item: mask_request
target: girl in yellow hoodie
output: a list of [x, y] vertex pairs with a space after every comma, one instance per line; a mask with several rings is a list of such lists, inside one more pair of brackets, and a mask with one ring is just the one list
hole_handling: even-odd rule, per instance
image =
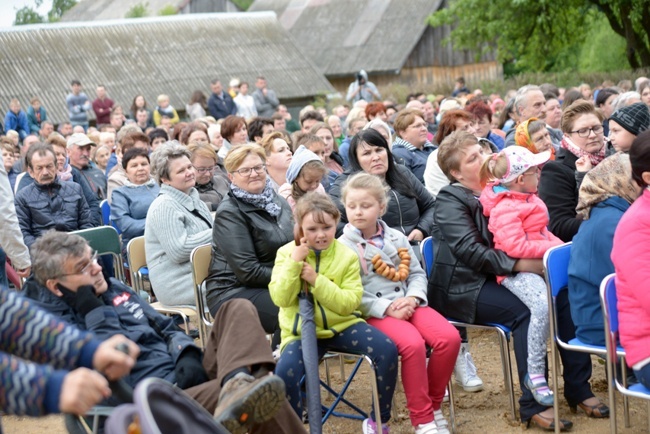
[[[297, 414], [302, 417], [302, 404], [300, 394], [300, 381], [304, 374], [304, 367], [302, 363], [301, 326], [298, 298], [304, 281], [308, 283], [310, 292], [314, 298], [315, 322], [320, 357], [328, 350], [337, 350], [366, 355], [376, 364], [382, 422], [387, 422], [390, 418], [391, 405], [397, 373], [398, 360], [396, 346], [386, 335], [366, 323], [358, 310], [363, 292], [358, 259], [356, 253], [335, 239], [335, 233], [340, 214], [337, 208], [328, 197], [317, 193], [308, 193], [299, 200], [294, 211], [295, 220], [300, 226], [303, 235], [297, 247], [292, 241], [278, 250], [269, 289], [272, 300], [279, 308], [279, 319], [282, 336], [281, 348], [282, 352], [274, 372], [285, 381], [288, 400]], [[379, 431], [374, 422], [374, 414], [363, 422], [363, 432], [389, 432], [386, 424]]]

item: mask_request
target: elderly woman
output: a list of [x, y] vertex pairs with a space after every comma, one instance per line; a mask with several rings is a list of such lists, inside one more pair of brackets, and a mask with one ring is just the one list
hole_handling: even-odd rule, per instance
[[122, 233], [123, 254], [126, 258], [126, 248], [130, 239], [144, 235], [147, 213], [150, 206], [160, 191], [160, 187], [151, 176], [149, 155], [147, 149], [137, 148], [130, 148], [122, 158], [122, 166], [126, 174], [127, 180], [123, 186], [119, 187], [112, 192], [111, 213], [111, 221]]
[[376, 118], [364, 125], [363, 130], [371, 128], [379, 132], [384, 138], [387, 142], [390, 150], [392, 147], [392, 131], [389, 125], [385, 122], [378, 118]]
[[582, 178], [587, 171], [596, 166], [605, 158], [605, 144], [602, 124], [603, 117], [600, 111], [595, 108], [591, 102], [579, 99], [565, 110], [562, 117], [561, 128], [564, 134], [560, 148], [557, 153], [555, 161], [549, 161], [542, 169], [539, 184], [539, 196], [545, 203], [549, 211], [550, 219], [549, 230], [565, 242], [571, 241], [573, 236], [577, 233], [582, 220], [577, 217], [576, 208], [578, 201], [578, 188]]
[[189, 145], [191, 143], [209, 144], [208, 132], [208, 128], [203, 122], [193, 121], [185, 126], [181, 131], [179, 136], [179, 140], [181, 144], [185, 145]]
[[265, 135], [260, 144], [264, 149], [266, 156], [266, 167], [268, 176], [271, 186], [276, 193], [280, 186], [286, 182], [286, 176], [287, 170], [292, 160], [292, 154], [291, 149], [286, 140], [286, 137], [280, 132], [274, 132]]
[[343, 159], [338, 152], [338, 146], [335, 140], [335, 136], [332, 128], [323, 122], [318, 122], [312, 126], [309, 133], [315, 135], [322, 139], [325, 144], [324, 162], [326, 167], [338, 175], [342, 173], [344, 163]]
[[217, 209], [212, 241], [212, 261], [210, 267], [210, 275], [206, 282], [208, 305], [213, 316], [225, 301], [235, 298], [246, 298], [256, 306], [262, 325], [267, 333], [274, 333], [274, 345], [279, 344], [278, 308], [271, 299], [268, 288], [277, 251], [280, 247], [293, 240], [293, 219], [291, 210], [287, 202], [275, 193], [266, 174], [266, 155], [263, 148], [255, 144], [247, 144], [233, 148], [226, 158], [225, 163], [231, 182], [230, 192]]
[[424, 175], [428, 157], [436, 148], [432, 143], [427, 140], [428, 131], [426, 122], [422, 111], [414, 109], [410, 109], [399, 112], [393, 124], [397, 137], [393, 143], [392, 151], [397, 162], [407, 167], [423, 185], [424, 183]]
[[206, 203], [211, 212], [215, 212], [219, 204], [230, 188], [230, 182], [220, 159], [212, 147], [206, 143], [191, 142], [187, 148], [192, 155], [191, 160], [196, 173], [196, 188], [202, 201]]
[[620, 341], [627, 354], [626, 361], [632, 368], [637, 379], [646, 387], [650, 387], [650, 347], [648, 339], [650, 335], [650, 316], [647, 286], [650, 276], [650, 251], [647, 246], [650, 241], [650, 152], [650, 132], [646, 131], [635, 139], [630, 150], [630, 158], [633, 181], [643, 188], [643, 194], [634, 203], [621, 219], [615, 233], [611, 257], [616, 271], [616, 281], [618, 301]]
[[[470, 113], [464, 110], [450, 110], [445, 113], [440, 122], [438, 130], [435, 137], [435, 142], [439, 144], [451, 133], [458, 130], [475, 134], [476, 132], [474, 120], [474, 116]], [[438, 150], [436, 149], [428, 157], [423, 177], [425, 186], [434, 199], [442, 187], [449, 184], [449, 180], [442, 171], [438, 163]]]
[[341, 202], [341, 188], [349, 176], [362, 171], [375, 175], [383, 179], [390, 189], [389, 193], [390, 199], [386, 212], [382, 218], [388, 226], [401, 232], [412, 242], [416, 242], [431, 234], [433, 227], [433, 209], [435, 202], [419, 180], [406, 168], [395, 163], [393, 156], [384, 137], [377, 131], [373, 129], [360, 131], [352, 140], [350, 147], [350, 168], [338, 177], [330, 189], [329, 193], [341, 211], [341, 221], [338, 232], [340, 233], [348, 220], [345, 212], [345, 208]]
[[[521, 386], [527, 373], [527, 334], [530, 321], [530, 311], [516, 296], [496, 282], [496, 275], [507, 275], [522, 271], [543, 274], [542, 259], [515, 259], [494, 248], [492, 238], [478, 198], [482, 188], [478, 171], [486, 158], [474, 135], [459, 130], [448, 136], [441, 144], [438, 157], [440, 166], [452, 184], [441, 188], [437, 198], [435, 208], [436, 237], [438, 242], [433, 273], [429, 281], [428, 294], [430, 305], [444, 315], [469, 323], [480, 324], [499, 323], [511, 328], [513, 344]], [[560, 352], [564, 363], [565, 396], [572, 408], [580, 404], [591, 406], [600, 403], [591, 392], [588, 382], [591, 372], [591, 363], [588, 355], [569, 352]], [[528, 423], [532, 422], [547, 429], [559, 422], [561, 429], [569, 429], [573, 423], [563, 420], [553, 421], [553, 409], [537, 403], [528, 389], [522, 386], [522, 396], [519, 401], [521, 421]], [[570, 318], [566, 322], [562, 316], [560, 321], [573, 327]], [[561, 310], [560, 315], [568, 316], [568, 309]], [[557, 302], [563, 305], [566, 300]]]
[[600, 284], [605, 276], [614, 272], [614, 266], [610, 258], [615, 230], [624, 213], [638, 196], [640, 188], [631, 179], [632, 174], [629, 156], [621, 152], [606, 159], [586, 175], [580, 187], [577, 211], [579, 216], [584, 220], [573, 239], [569, 269], [569, 279], [568, 292], [572, 318], [576, 328], [576, 336], [584, 342], [594, 345], [605, 346], [602, 314], [599, 293]]
[[200, 198], [195, 186], [196, 173], [192, 163], [190, 152], [178, 142], [169, 142], [158, 147], [151, 155], [151, 165], [153, 176], [161, 186], [159, 194], [150, 206], [145, 225], [145, 247], [151, 283], [159, 301], [167, 305], [195, 305], [193, 284], [191, 274], [190, 254], [194, 248], [210, 242], [212, 231], [212, 217], [208, 208]]
[[219, 149], [218, 154], [221, 158], [225, 158], [230, 149], [234, 146], [245, 144], [248, 142], [248, 135], [247, 124], [245, 118], [239, 116], [229, 115], [223, 121], [221, 125], [221, 133], [223, 140], [222, 147]]
[[550, 160], [555, 160], [555, 156], [556, 152], [553, 146], [550, 134], [546, 126], [546, 123], [535, 118], [531, 118], [517, 125], [515, 133], [515, 145], [524, 147], [535, 154], [549, 150], [551, 154]]

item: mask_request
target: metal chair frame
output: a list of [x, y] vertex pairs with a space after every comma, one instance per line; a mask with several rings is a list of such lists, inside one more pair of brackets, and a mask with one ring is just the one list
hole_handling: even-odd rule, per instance
[[71, 233], [81, 236], [86, 239], [91, 248], [95, 250], [101, 256], [110, 254], [113, 258], [113, 264], [115, 271], [116, 278], [125, 283], [126, 283], [126, 278], [124, 266], [122, 259], [122, 244], [117, 230], [111, 226], [100, 226], [92, 228], [75, 231]]

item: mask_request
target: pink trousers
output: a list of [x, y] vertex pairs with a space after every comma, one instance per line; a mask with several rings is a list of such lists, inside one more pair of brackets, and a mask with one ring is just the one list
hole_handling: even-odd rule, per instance
[[[446, 387], [454, 368], [461, 341], [458, 331], [441, 315], [430, 307], [418, 307], [412, 317], [408, 320], [399, 320], [388, 316], [382, 319], [376, 318], [368, 318], [367, 322], [384, 333], [396, 344], [402, 365], [401, 372], [403, 385], [412, 425], [424, 424], [433, 421], [433, 411], [440, 409]], [[432, 348], [432, 353], [427, 367], [425, 344]]]

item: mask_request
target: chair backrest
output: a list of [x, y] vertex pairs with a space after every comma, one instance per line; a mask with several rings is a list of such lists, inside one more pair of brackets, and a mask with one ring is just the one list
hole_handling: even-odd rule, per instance
[[423, 267], [427, 276], [430, 277], [434, 261], [434, 252], [435, 244], [432, 235], [422, 240], [420, 244], [421, 254], [424, 263]]
[[127, 252], [129, 268], [129, 272], [131, 273], [131, 281], [133, 286], [136, 291], [144, 290], [141, 276], [139, 270], [147, 265], [145, 247], [145, 240], [144, 236], [132, 238], [127, 245]]
[[195, 303], [197, 312], [201, 319], [200, 329], [202, 342], [205, 344], [208, 332], [208, 328], [212, 326], [212, 319], [209, 312], [206, 309], [206, 305], [202, 290], [202, 285], [209, 275], [212, 248], [210, 244], [204, 244], [193, 249], [190, 256], [190, 260], [192, 267], [192, 274], [194, 286]]
[[601, 299], [602, 307], [608, 319], [610, 332], [618, 333], [618, 320], [617, 297], [615, 282], [615, 274], [610, 274], [603, 279], [600, 290], [601, 292]]
[[547, 283], [550, 287], [552, 296], [556, 297], [562, 290], [567, 288], [568, 284], [568, 271], [571, 248], [571, 242], [551, 248], [545, 254], [543, 260]]
[[101, 201], [100, 206], [102, 220], [102, 224], [105, 225], [110, 225], [110, 205], [106, 199], [105, 199]]
[[116, 229], [110, 226], [101, 226], [93, 228], [80, 230], [71, 233], [84, 237], [93, 250], [97, 251], [100, 256], [110, 254], [114, 257], [114, 265], [116, 277], [125, 283], [125, 273], [121, 255], [122, 249], [121, 241], [118, 233]]

